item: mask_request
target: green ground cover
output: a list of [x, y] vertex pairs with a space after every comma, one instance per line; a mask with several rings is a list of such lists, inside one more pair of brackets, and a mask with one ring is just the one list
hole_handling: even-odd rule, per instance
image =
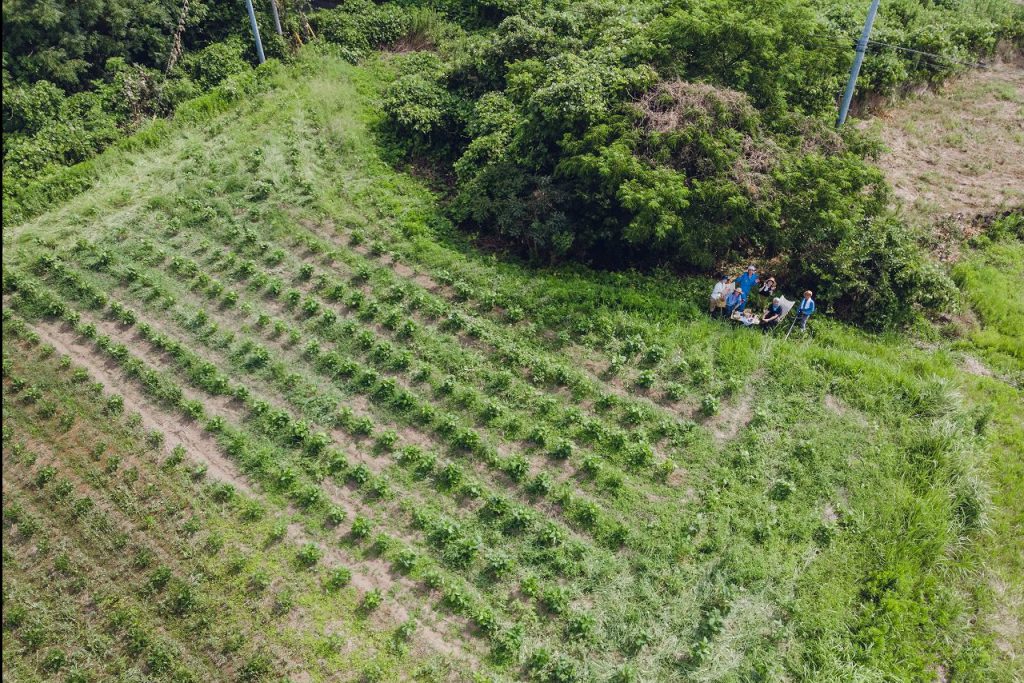
[[[763, 335], [702, 317], [707, 284], [663, 275], [532, 268], [483, 250], [448, 226], [425, 183], [386, 164], [374, 136], [377, 97], [393, 74], [386, 57], [359, 67], [310, 50], [293, 65], [264, 67], [265, 90], [141, 149], [97, 158], [102, 170], [91, 189], [4, 233], [4, 595], [5, 675], [17, 679], [121, 676], [204, 680], [218, 665], [226, 678], [332, 680], [454, 679], [617, 680], [1013, 680], [1019, 665], [1021, 471], [1020, 306], [988, 293], [1019, 279], [1020, 245], [1008, 238], [971, 257], [957, 275], [982, 326], [971, 338], [918, 343], [901, 334], [871, 335], [822, 315], [809, 336]], [[61, 476], [88, 487], [101, 508], [182, 576], [196, 576], [196, 607], [178, 613], [146, 598], [148, 570], [127, 568], [134, 584], [122, 593], [145, 631], [158, 633], [179, 656], [170, 667], [92, 608], [95, 602], [46, 577], [65, 543], [86, 596], [102, 594], [129, 554], [97, 553], [66, 502], [47, 511]], [[202, 522], [150, 512], [131, 498], [149, 484], [186, 499]], [[105, 384], [103, 401], [89, 401], [87, 384], [58, 400], [79, 365]], [[53, 421], [88, 424], [79, 446], [66, 448]], [[114, 458], [140, 464], [124, 505]], [[147, 429], [169, 432], [143, 453], [132, 412]], [[47, 605], [28, 617], [10, 617], [29, 596]], [[160, 468], [176, 438], [184, 444], [181, 464]], [[114, 642], [105, 659], [76, 642]], [[236, 574], [223, 548], [248, 558]], [[98, 461], [89, 458], [95, 440], [109, 445]], [[264, 512], [245, 522], [250, 496]], [[218, 492], [226, 481], [237, 489], [227, 503]], [[351, 574], [332, 588], [339, 567]], [[256, 572], [261, 592], [246, 589]]]

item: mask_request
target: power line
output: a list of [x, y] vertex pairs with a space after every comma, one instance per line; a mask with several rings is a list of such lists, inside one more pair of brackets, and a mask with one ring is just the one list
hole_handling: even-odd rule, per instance
[[956, 59], [943, 55], [891, 44], [869, 39], [868, 42], [870, 44], [919, 55], [938, 60], [960, 65], [978, 68], [987, 68], [987, 64], [983, 62], [968, 62]]
[[[972, 62], [959, 60], [945, 55], [929, 52], [894, 44], [868, 39], [869, 45], [911, 53], [934, 60], [937, 60], [970, 67], [981, 68], [989, 68], [990, 64], [982, 61]], [[846, 54], [848, 50], [855, 49], [857, 40], [854, 39], [849, 42], [845, 40], [839, 40], [831, 45], [836, 49], [836, 51], [840, 53]]]

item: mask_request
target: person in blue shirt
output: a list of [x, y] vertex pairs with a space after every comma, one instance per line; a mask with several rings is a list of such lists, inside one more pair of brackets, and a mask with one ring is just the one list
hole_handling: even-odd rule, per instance
[[736, 310], [742, 311], [746, 301], [746, 298], [740, 288], [736, 288], [726, 299], [726, 313], [727, 317], [731, 317]]
[[803, 298], [797, 310], [797, 317], [796, 321], [800, 326], [802, 330], [806, 331], [806, 325], [808, 320], [815, 311], [816, 307], [815, 303], [812, 297], [813, 295], [812, 290], [808, 290], [803, 293]]
[[743, 293], [744, 305], [749, 300], [751, 291], [759, 283], [759, 278], [756, 272], [757, 268], [753, 265], [748, 266], [747, 271], [738, 277], [735, 282], [736, 286], [741, 289]]

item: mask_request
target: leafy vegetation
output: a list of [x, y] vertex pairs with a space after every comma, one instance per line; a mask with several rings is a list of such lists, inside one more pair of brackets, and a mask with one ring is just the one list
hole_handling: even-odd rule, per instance
[[[493, 26], [441, 41], [437, 56], [414, 53], [396, 61], [397, 77], [383, 96], [384, 128], [408, 158], [431, 157], [452, 179], [451, 217], [466, 228], [499, 235], [541, 261], [552, 262], [571, 256], [601, 265], [666, 264], [677, 269], [711, 271], [714, 265], [755, 257], [772, 260], [774, 269], [798, 290], [812, 287], [835, 313], [878, 327], [909, 322], [917, 310], [948, 310], [954, 303], [953, 285], [917, 249], [914, 236], [889, 212], [890, 194], [882, 175], [869, 163], [878, 148], [849, 127], [833, 132], [835, 101], [849, 67], [849, 51], [863, 8], [860, 3], [748, 2], [720, 0], [705, 2], [651, 3], [513, 4]], [[1019, 6], [995, 4], [946, 6], [910, 2], [885, 6], [878, 40], [949, 57], [933, 60], [894, 50], [872, 55], [860, 84], [861, 97], [886, 95], [919, 82], [936, 82], [951, 74], [964, 55], [989, 55], [1001, 39], [1019, 40], [1024, 22]]]
[[[292, 63], [262, 68], [253, 102], [210, 111], [197, 123], [185, 120], [141, 150], [126, 146], [99, 155], [92, 188], [4, 231], [4, 606], [4, 669], [16, 678], [143, 676], [164, 680], [330, 678], [342, 670], [355, 680], [571, 680], [888, 679], [1014, 680], [998, 593], [985, 571], [990, 557], [1012, 568], [1014, 552], [988, 537], [1012, 538], [1021, 396], [1013, 374], [1016, 309], [983, 293], [1014, 274], [1017, 220], [1010, 215], [955, 275], [982, 318], [981, 332], [918, 349], [900, 335], [875, 336], [821, 316], [813, 340], [754, 335], [703, 318], [704, 281], [563, 267], [530, 267], [477, 251], [446, 220], [433, 192], [388, 164], [373, 131], [406, 57], [353, 58], [306, 49]], [[408, 14], [385, 8], [367, 15], [390, 32], [361, 48], [413, 35], [378, 18]], [[975, 352], [1007, 377], [980, 377], [960, 367]], [[499, 20], [486, 10], [452, 17], [475, 30]], [[420, 21], [437, 40], [454, 30]], [[366, 26], [337, 18], [339, 35]]]
[[[834, 102], [844, 80], [863, 6], [851, 0], [783, 0], [756, 7], [734, 0], [668, 3], [550, 3], [358, 2], [305, 15], [303, 3], [281, 3], [287, 39], [273, 32], [265, 6], [258, 16], [268, 55], [291, 61], [302, 42], [318, 34], [320, 47], [355, 63], [382, 47], [399, 53], [380, 74], [390, 83], [380, 95], [383, 114], [377, 128], [397, 154], [450, 181], [447, 217], [465, 229], [497, 235], [537, 261], [551, 263], [573, 258], [604, 267], [665, 265], [677, 271], [703, 270], [752, 258], [763, 259], [797, 291], [812, 287], [825, 309], [876, 328], [912, 323], [921, 311], [950, 311], [957, 305], [954, 284], [923, 256], [911, 231], [890, 213], [891, 193], [881, 174], [870, 164], [879, 146], [850, 127], [832, 131]], [[172, 131], [150, 119], [170, 115], [193, 124], [256, 92], [264, 80], [248, 72], [253, 53], [239, 7], [192, 1], [182, 34], [185, 51], [170, 70], [161, 71], [171, 53], [179, 7], [166, 1], [141, 7], [133, 0], [80, 3], [68, 11], [50, 11], [47, 4], [9, 3], [4, 12], [4, 224], [15, 224], [89, 186], [100, 172], [88, 159], [138, 129], [131, 146], [153, 144]], [[970, 60], [993, 54], [1000, 42], [1019, 43], [1024, 33], [1024, 11], [1009, 0], [976, 0], [950, 4], [907, 0], [885, 7], [876, 32], [879, 42], [860, 79], [861, 99], [889, 95], [921, 83], [938, 83]], [[274, 188], [254, 186], [253, 197], [266, 197]]]
[[[3, 7], [3, 200], [20, 202], [27, 183], [48, 178], [44, 185], [59, 185], [72, 181], [62, 169], [90, 159], [98, 152], [138, 130], [152, 128], [151, 119], [172, 115], [181, 104], [203, 94], [232, 76], [248, 71], [255, 58], [242, 6], [191, 0], [184, 21], [180, 56], [170, 63], [183, 4], [175, 0], [153, 2], [88, 0], [65, 7], [46, 2], [14, 1]], [[273, 32], [268, 8], [257, 17], [263, 29], [266, 52], [272, 56], [284, 56], [287, 44]], [[300, 35], [303, 17], [298, 8], [284, 17], [289, 34]], [[5, 212], [5, 223], [21, 219], [21, 211]]]

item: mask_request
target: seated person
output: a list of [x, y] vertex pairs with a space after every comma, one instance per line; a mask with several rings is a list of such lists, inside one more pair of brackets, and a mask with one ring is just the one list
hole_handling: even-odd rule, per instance
[[781, 318], [782, 310], [781, 302], [779, 298], [774, 298], [772, 303], [766, 311], [762, 319], [762, 324], [769, 328], [773, 327], [778, 324]]
[[751, 311], [747, 310], [742, 312], [739, 321], [745, 326], [750, 326], [759, 325], [760, 321], [758, 317]]
[[743, 309], [745, 302], [745, 298], [741, 289], [738, 287], [730, 293], [726, 299], [726, 314], [730, 317], [732, 317], [734, 313]]

